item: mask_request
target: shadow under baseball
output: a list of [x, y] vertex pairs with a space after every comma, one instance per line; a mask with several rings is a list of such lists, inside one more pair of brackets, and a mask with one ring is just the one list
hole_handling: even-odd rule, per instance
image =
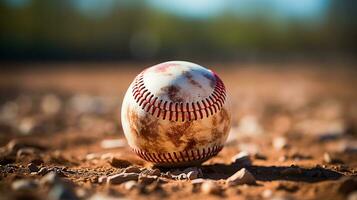
[[[215, 164], [209, 165], [204, 165], [197, 167], [202, 170], [203, 176], [202, 178], [215, 180], [226, 179], [244, 167], [250, 172], [251, 172], [258, 181], [268, 181], [283, 180], [301, 182], [311, 182], [309, 183], [331, 180], [336, 180], [345, 175], [344, 174], [331, 170], [320, 167], [306, 168], [294, 166], [260, 166], [254, 165], [248, 166], [244, 166], [236, 164], [228, 164], [219, 163]], [[178, 168], [162, 168], [158, 167], [162, 171], [174, 171]]]
[[[305, 168], [293, 166], [257, 166], [253, 165], [251, 166], [244, 166], [247, 170], [253, 174], [256, 180], [263, 181], [286, 180], [290, 181], [309, 182], [317, 182], [329, 180], [334, 180], [338, 179], [343, 176], [343, 174], [327, 169], [320, 167], [309, 168]], [[225, 179], [229, 177], [244, 167], [234, 164], [229, 165], [225, 164], [214, 164], [212, 165], [205, 165], [201, 166], [204, 178], [212, 179], [214, 180]]]

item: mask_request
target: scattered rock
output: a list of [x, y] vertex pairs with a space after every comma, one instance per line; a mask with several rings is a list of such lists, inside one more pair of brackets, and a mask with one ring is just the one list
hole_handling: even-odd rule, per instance
[[39, 175], [43, 175], [42, 176], [48, 173], [48, 169], [46, 167], [42, 167], [38, 170], [37, 174]]
[[240, 151], [243, 151], [247, 152], [252, 155], [257, 154], [260, 150], [258, 145], [254, 143], [239, 143], [239, 147]]
[[47, 149], [47, 148], [41, 145], [34, 143], [29, 142], [21, 141], [14, 139], [15, 140], [11, 140], [6, 146], [8, 150], [12, 152], [16, 152], [21, 149], [26, 148], [31, 148], [33, 149], [42, 151]]
[[27, 156], [36, 154], [38, 151], [35, 150], [37, 149], [31, 148], [22, 148], [18, 150], [16, 154], [17, 158], [20, 158], [22, 156]]
[[255, 184], [256, 181], [254, 176], [247, 170], [244, 168], [243, 168], [237, 172], [230, 177], [226, 180], [227, 184], [231, 186], [237, 185], [248, 184]]
[[44, 96], [43, 96], [41, 104], [41, 108], [44, 113], [44, 114], [51, 115], [58, 113], [61, 109], [62, 104], [61, 100], [56, 96], [58, 95], [52, 94], [48, 94]]
[[[202, 176], [202, 174], [201, 170], [196, 167], [188, 167], [190, 168], [185, 168], [187, 169], [183, 170], [183, 174], [184, 173], [187, 175], [184, 177], [182, 176], [184, 175], [178, 175], [183, 177], [180, 177], [182, 178], [186, 178], [184, 179], [189, 178], [187, 179], [192, 180], [198, 178], [201, 174]], [[183, 179], [179, 179], [181, 180]]]
[[37, 187], [37, 185], [34, 181], [28, 180], [27, 180], [21, 179], [23, 180], [18, 180], [13, 182], [11, 186], [13, 190], [29, 190], [33, 189]]
[[189, 180], [193, 180], [198, 178], [199, 172], [197, 171], [189, 171], [191, 172], [187, 173], [187, 177]]
[[246, 115], [248, 116], [244, 116], [240, 119], [237, 131], [242, 134], [245, 135], [252, 137], [250, 136], [256, 136], [261, 135], [264, 131], [263, 127], [261, 125], [256, 117], [252, 115]]
[[48, 170], [54, 173], [59, 177], [66, 177], [65, 173], [64, 175], [64, 170], [60, 168], [55, 167]]
[[291, 157], [292, 159], [297, 161], [301, 160], [305, 160], [312, 159], [312, 157], [308, 155], [304, 155], [300, 153], [296, 152], [292, 154]]
[[127, 190], [131, 190], [137, 186], [137, 182], [135, 181], [129, 181], [124, 183], [124, 188]]
[[107, 176], [102, 176], [98, 178], [98, 183], [103, 184], [101, 183], [106, 183], [107, 181]]
[[197, 184], [201, 184], [205, 182], [205, 179], [199, 178], [197, 179], [195, 179], [190, 182], [194, 185]]
[[278, 159], [279, 162], [283, 162], [287, 161], [288, 157], [284, 155], [282, 157], [281, 155]]
[[112, 165], [111, 166], [118, 168], [124, 168], [128, 167], [132, 165], [132, 163], [126, 160], [120, 159], [114, 157], [108, 162]]
[[98, 154], [94, 153], [89, 153], [91, 154], [87, 154], [85, 158], [85, 159], [89, 161], [92, 160], [99, 159], [100, 157]]
[[244, 151], [241, 151], [241, 152], [232, 157], [231, 161], [232, 163], [233, 164], [241, 166], [250, 166], [252, 163], [250, 159], [249, 153]]
[[160, 176], [161, 175], [161, 171], [159, 169], [155, 168], [155, 169], [148, 170], [147, 173], [149, 175], [156, 176]]
[[334, 158], [329, 153], [325, 152], [323, 156], [324, 162], [331, 164], [342, 163], [343, 163], [341, 160]]
[[75, 192], [76, 196], [82, 199], [85, 199], [83, 198], [87, 199], [88, 197], [88, 193], [89, 193], [86, 189], [82, 188], [79, 188], [75, 190]]
[[32, 172], [36, 172], [40, 169], [33, 163], [29, 163], [27, 166], [31, 173]]
[[268, 189], [267, 189], [263, 191], [261, 195], [262, 195], [263, 198], [271, 198], [273, 194], [272, 190]]
[[37, 122], [32, 118], [25, 118], [21, 120], [18, 125], [18, 129], [19, 133], [20, 133], [24, 135], [28, 135], [33, 133], [35, 128], [38, 126], [38, 122]]
[[140, 173], [141, 171], [139, 167], [137, 166], [131, 166], [127, 167], [124, 171], [126, 173]]
[[139, 175], [135, 173], [121, 173], [119, 174], [118, 174], [111, 176], [108, 177], [107, 182], [111, 184], [119, 184], [129, 181], [133, 180], [137, 181], [139, 177]]
[[277, 137], [273, 139], [273, 147], [277, 150], [281, 150], [288, 147], [287, 139], [284, 137]]
[[123, 139], [106, 139], [108, 140], [103, 140], [101, 143], [101, 147], [104, 149], [110, 149], [124, 147], [126, 146], [126, 141]]
[[113, 158], [115, 156], [111, 153], [104, 153], [106, 154], [102, 154], [100, 157], [101, 160], [109, 160]]
[[212, 181], [206, 181], [202, 183], [201, 187], [201, 191], [205, 194], [213, 194], [217, 195], [221, 194], [221, 188], [216, 182]]
[[174, 174], [173, 178], [177, 180], [186, 180], [187, 178], [187, 174], [183, 173], [175, 176]]
[[146, 175], [142, 175], [144, 176], [140, 176], [138, 180], [139, 180], [140, 183], [147, 185], [152, 183], [158, 179], [158, 177], [156, 176]]

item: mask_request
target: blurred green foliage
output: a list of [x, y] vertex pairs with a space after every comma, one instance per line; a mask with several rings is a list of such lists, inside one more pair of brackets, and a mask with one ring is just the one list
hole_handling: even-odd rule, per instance
[[241, 17], [227, 11], [217, 16], [206, 18], [190, 18], [180, 17], [149, 6], [146, 1], [136, 0], [126, 4], [115, 5], [109, 14], [96, 16], [89, 16], [77, 10], [71, 0], [45, 1], [41, 0], [31, 0], [27, 6], [13, 8], [2, 1], [0, 5], [0, 58], [17, 60], [26, 59], [131, 59], [185, 58], [200, 57], [212, 59], [221, 59], [234, 58], [239, 55], [260, 54], [267, 55], [300, 52], [311, 54], [323, 52], [356, 53], [357, 28], [356, 23], [356, 1], [351, 1], [340, 0], [331, 2], [325, 16], [316, 22], [290, 19], [288, 22], [257, 15], [253, 17]]

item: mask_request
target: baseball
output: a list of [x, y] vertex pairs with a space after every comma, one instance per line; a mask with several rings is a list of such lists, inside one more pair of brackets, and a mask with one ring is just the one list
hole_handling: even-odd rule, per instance
[[138, 156], [159, 166], [185, 166], [201, 164], [203, 162], [216, 155], [222, 149], [227, 138], [230, 127], [230, 113], [227, 107], [227, 99], [225, 87], [221, 79], [214, 72], [199, 65], [193, 63], [182, 61], [170, 61], [147, 68], [138, 75], [136, 77], [129, 87], [124, 98], [121, 111], [121, 120], [124, 133], [129, 145]]

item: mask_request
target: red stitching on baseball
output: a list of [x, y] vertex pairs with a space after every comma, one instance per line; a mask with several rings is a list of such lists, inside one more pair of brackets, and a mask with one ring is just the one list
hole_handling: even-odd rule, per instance
[[220, 146], [215, 146], [201, 149], [191, 150], [191, 156], [189, 152], [190, 151], [185, 150], [185, 151], [174, 152], [162, 153], [152, 153], [141, 150], [136, 148], [132, 148], [133, 151], [141, 158], [150, 162], [159, 163], [174, 163], [187, 162], [197, 160], [202, 160], [218, 154], [222, 149], [224, 145], [218, 145]]
[[226, 99], [226, 92], [225, 87], [223, 83], [219, 77], [213, 72], [216, 82], [214, 89], [210, 96], [200, 101], [194, 102], [185, 102], [176, 103], [160, 100], [158, 101], [159, 98], [154, 96], [145, 86], [144, 81], [144, 71], [136, 77], [132, 89], [133, 97], [140, 107], [148, 112], [151, 110], [151, 114], [155, 116], [156, 109], [157, 111], [156, 117], [164, 119], [168, 119], [171, 121], [178, 121], [181, 119], [182, 122], [187, 121], [202, 119], [218, 112], [223, 106]]

